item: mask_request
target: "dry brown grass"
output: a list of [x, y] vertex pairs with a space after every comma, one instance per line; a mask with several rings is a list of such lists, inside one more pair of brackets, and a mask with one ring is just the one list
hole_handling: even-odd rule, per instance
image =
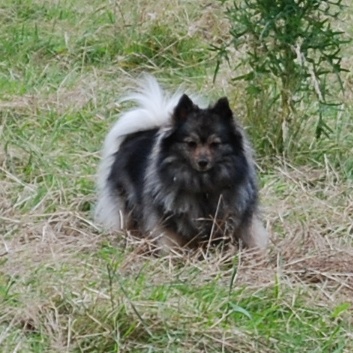
[[[353, 270], [349, 267], [353, 260], [352, 233], [353, 199], [350, 192], [350, 186], [331, 171], [309, 170], [305, 168], [301, 170], [285, 165], [280, 167], [270, 176], [262, 191], [264, 217], [271, 236], [271, 244], [268, 254], [260, 260], [245, 253], [240, 256], [237, 283], [253, 286], [273, 285], [276, 273], [293, 285], [297, 283], [311, 285], [322, 290], [325, 297], [334, 303], [338, 298], [351, 301], [353, 286]], [[8, 172], [1, 181], [1, 214], [2, 246], [1, 255], [6, 261], [2, 268], [4, 274], [25, 277], [41, 266], [70, 265], [77, 260], [77, 255], [89, 251], [94, 252], [101, 243], [110, 239], [103, 236], [99, 236], [89, 214], [77, 210], [77, 203], [69, 204], [66, 209], [51, 213], [42, 213], [41, 208], [25, 214], [11, 207], [13, 203], [12, 184], [17, 185], [18, 181]], [[219, 253], [201, 261], [194, 257], [183, 258], [182, 262], [206, 269], [209, 276], [218, 273], [226, 261]], [[146, 257], [140, 252], [141, 245], [133, 240], [128, 240], [128, 253], [120, 269], [128, 269], [146, 261]], [[122, 246], [124, 242], [118, 241], [113, 234], [110, 240], [117, 246]], [[36, 186], [24, 185], [30, 189]], [[1, 171], [7, 172], [3, 165]]]
[[[110, 327], [99, 314], [99, 307], [117, 301], [124, 304], [130, 314], [143, 312], [140, 322], [142, 335], [148, 334], [143, 327], [151, 325], [150, 315], [154, 316], [159, 304], [139, 299], [129, 301], [131, 289], [126, 288], [127, 294], [120, 292], [123, 279], [137, 277], [148, 270], [149, 286], [157, 286], [175, 280], [196, 282], [192, 274], [194, 270], [198, 271], [197, 283], [200, 287], [217, 279], [220, 286], [228, 287], [234, 270], [232, 258], [226, 255], [210, 253], [203, 261], [194, 256], [161, 259], [142, 254], [139, 250], [142, 245], [129, 237], [126, 242], [113, 235], [100, 235], [93, 223], [89, 213], [78, 211], [76, 203], [69, 204], [63, 210], [43, 214], [41, 209], [24, 213], [12, 207], [13, 203], [12, 185], [16, 189], [18, 182], [2, 163], [1, 169], [4, 174], [0, 182], [1, 198], [1, 276], [15, 281], [17, 306], [5, 306], [1, 317], [7, 321], [9, 332], [18, 330], [22, 334], [39, 331], [51, 338], [50, 345], [54, 351], [68, 351], [75, 346], [72, 342], [81, 341], [89, 336], [90, 325], [97, 325], [102, 329], [92, 328], [101, 336], [109, 336]], [[353, 201], [350, 191], [350, 186], [331, 170], [298, 169], [286, 164], [280, 164], [266, 179], [262, 194], [265, 221], [271, 234], [271, 245], [266, 255], [238, 254], [237, 267], [233, 288], [245, 288], [255, 292], [274, 287], [279, 280], [285, 291], [292, 291], [294, 299], [299, 288], [305, 295], [306, 304], [334, 308], [340, 303], [352, 303], [353, 283], [353, 270], [352, 223]], [[243, 329], [238, 332], [235, 328], [221, 329], [215, 323], [204, 333], [206, 350], [210, 340], [227, 351], [236, 346], [239, 352], [257, 351], [259, 344], [251, 340]], [[122, 281], [114, 284], [112, 293], [106, 283], [105, 262], [98, 254], [104, 244], [124, 250], [116, 270]], [[186, 319], [190, 336], [200, 334], [200, 317], [188, 307], [193, 304], [185, 302], [183, 310], [185, 317], [175, 319], [175, 325]], [[92, 320], [85, 333], [78, 329], [78, 323], [86, 321]], [[167, 307], [177, 309], [181, 302], [175, 298], [175, 303], [170, 299]], [[125, 349], [139, 349], [139, 343], [128, 342]], [[201, 341], [199, 345], [185, 348], [203, 352]], [[267, 352], [274, 351], [265, 344], [260, 351]], [[166, 324], [163, 320], [154, 322], [155, 327]], [[83, 305], [89, 308], [87, 313], [80, 312]], [[36, 188], [28, 183], [27, 188]]]

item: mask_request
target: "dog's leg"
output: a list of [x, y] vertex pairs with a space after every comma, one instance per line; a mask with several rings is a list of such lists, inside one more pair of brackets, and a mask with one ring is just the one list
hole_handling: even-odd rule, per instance
[[241, 240], [246, 247], [249, 248], [266, 249], [268, 242], [268, 233], [259, 219], [255, 214], [251, 221], [247, 224], [243, 226], [239, 230], [239, 235]]
[[185, 239], [177, 233], [163, 227], [158, 226], [151, 232], [150, 236], [152, 240], [157, 248], [159, 254], [162, 255], [175, 254], [179, 254], [182, 252], [182, 248], [186, 245]]

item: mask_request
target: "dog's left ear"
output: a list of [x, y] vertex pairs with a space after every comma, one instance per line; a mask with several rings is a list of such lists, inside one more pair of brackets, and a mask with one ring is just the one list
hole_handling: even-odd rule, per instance
[[188, 115], [195, 109], [195, 107], [191, 99], [185, 94], [183, 94], [174, 110], [173, 119], [174, 123], [178, 123], [182, 122], [186, 120]]
[[214, 112], [224, 118], [229, 119], [233, 119], [233, 113], [230, 107], [227, 97], [221, 97], [216, 103], [212, 109]]

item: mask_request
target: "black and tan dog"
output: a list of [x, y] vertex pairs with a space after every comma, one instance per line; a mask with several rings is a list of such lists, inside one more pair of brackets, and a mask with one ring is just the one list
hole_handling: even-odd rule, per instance
[[217, 243], [226, 239], [234, 241], [240, 240], [247, 247], [265, 248], [267, 243], [267, 234], [258, 217], [258, 192], [254, 164], [249, 145], [243, 130], [233, 116], [227, 98], [221, 98], [213, 105], [202, 109], [196, 103], [196, 99], [180, 92], [170, 96], [163, 91], [155, 79], [149, 75], [138, 82], [136, 91], [127, 96], [124, 100], [137, 102], [137, 107], [122, 114], [106, 138], [99, 172], [98, 191], [98, 203], [96, 209], [96, 219], [108, 228], [119, 230], [123, 229], [138, 230], [141, 235], [156, 240], [157, 245], [163, 247], [194, 247], [206, 243]]

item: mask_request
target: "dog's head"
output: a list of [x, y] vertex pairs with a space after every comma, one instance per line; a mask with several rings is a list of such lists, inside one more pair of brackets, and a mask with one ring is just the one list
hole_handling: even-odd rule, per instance
[[169, 141], [167, 138], [166, 144], [170, 143], [170, 149], [174, 155], [178, 155], [180, 159], [198, 173], [206, 173], [217, 167], [225, 161], [230, 156], [238, 155], [243, 153], [243, 137], [241, 132], [235, 124], [232, 111], [227, 98], [221, 98], [212, 106], [206, 109], [201, 109], [193, 103], [188, 96], [184, 94], [180, 99], [174, 110], [172, 121], [173, 126]]

